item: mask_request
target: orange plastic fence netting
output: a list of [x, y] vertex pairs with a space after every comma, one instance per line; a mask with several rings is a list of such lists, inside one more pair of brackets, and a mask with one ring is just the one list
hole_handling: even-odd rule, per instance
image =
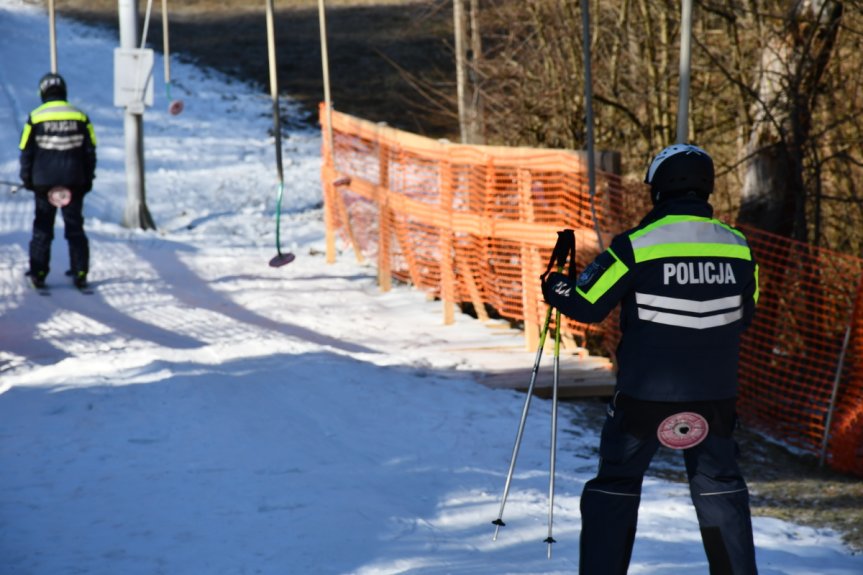
[[[570, 151], [459, 145], [437, 141], [333, 112], [333, 152], [325, 137], [322, 173], [328, 240], [328, 259], [334, 259], [337, 233], [359, 258], [376, 260], [381, 288], [388, 289], [391, 278], [412, 284], [444, 302], [444, 321], [451, 321], [455, 304], [471, 308], [481, 318], [493, 313], [523, 326], [529, 346], [535, 349], [546, 309], [538, 286], [560, 229], [575, 229], [577, 246], [576, 268], [580, 270], [618, 233], [635, 225], [647, 209], [647, 193], [640, 184], [626, 186], [615, 172], [597, 171], [594, 199], [590, 197], [585, 154]], [[744, 229], [760, 266], [761, 296], [755, 320], [745, 337], [740, 368], [740, 410], [743, 420], [783, 441], [824, 457], [832, 467], [863, 476], [863, 295], [860, 289], [863, 261], [748, 228]], [[586, 340], [612, 354], [619, 334], [616, 315], [593, 327], [566, 320], [561, 330], [583, 346]], [[326, 116], [322, 105], [320, 118], [326, 134]]]
[[[740, 412], [745, 421], [757, 422], [758, 427], [792, 445], [820, 455], [827, 441], [825, 456], [833, 467], [863, 476], [863, 366], [860, 362], [863, 340], [863, 313], [860, 289], [863, 260], [769, 234], [753, 228], [743, 227], [759, 265], [761, 294], [755, 320], [745, 335], [741, 348], [740, 384], [741, 388]], [[829, 418], [831, 432], [825, 439]]]

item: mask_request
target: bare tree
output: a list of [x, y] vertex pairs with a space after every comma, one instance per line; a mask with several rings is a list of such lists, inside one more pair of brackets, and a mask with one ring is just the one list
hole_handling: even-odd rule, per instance
[[[794, 238], [857, 253], [863, 248], [863, 117], [863, 7], [860, 0], [694, 0], [689, 128], [692, 141], [709, 149], [717, 166], [717, 187], [712, 202], [724, 217]], [[483, 33], [471, 38], [471, 58], [465, 60], [473, 93], [464, 98], [482, 102], [483, 138], [491, 144], [580, 149], [586, 145], [582, 27], [579, 3], [566, 0], [470, 0], [470, 31]], [[596, 148], [621, 152], [623, 175], [636, 184], [654, 152], [675, 141], [681, 13], [680, 0], [591, 0], [590, 13]], [[435, 87], [425, 78], [415, 78], [430, 105], [454, 112], [458, 104], [451, 82]]]
[[477, 60], [481, 57], [481, 36], [479, 30], [479, 0], [470, 0], [469, 8], [466, 8], [465, 0], [453, 0], [454, 42], [456, 69], [458, 113], [461, 143], [481, 144], [485, 141], [483, 137], [482, 102], [479, 89]]
[[794, 0], [788, 15], [782, 23], [781, 32], [774, 35], [761, 53], [753, 124], [746, 150], [746, 169], [738, 221], [752, 224], [771, 232], [802, 240], [807, 240], [806, 189], [804, 182], [804, 165], [812, 129], [814, 113], [823, 75], [832, 55], [843, 10], [842, 3], [831, 0]]

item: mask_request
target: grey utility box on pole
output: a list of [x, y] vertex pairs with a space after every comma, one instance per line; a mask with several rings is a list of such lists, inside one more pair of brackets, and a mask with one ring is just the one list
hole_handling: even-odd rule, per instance
[[[147, 94], [147, 81], [152, 91], [152, 59], [150, 59], [150, 69], [147, 73], [144, 64], [146, 59], [127, 56], [138, 49], [138, 0], [118, 0], [120, 48], [115, 54], [115, 71], [118, 66], [124, 67], [123, 78], [135, 77], [135, 91], [140, 91], [141, 96], [137, 102], [129, 101], [115, 103], [124, 106], [125, 161], [127, 188], [127, 196], [123, 219], [123, 225], [130, 228], [157, 229], [146, 206], [145, 195], [143, 124], [144, 101]], [[125, 67], [130, 61], [135, 68], [135, 72], [130, 74]], [[118, 93], [122, 94], [129, 92], [121, 87], [115, 90], [115, 101]], [[115, 76], [115, 83], [120, 82], [121, 78]], [[122, 63], [116, 60], [122, 57]]]

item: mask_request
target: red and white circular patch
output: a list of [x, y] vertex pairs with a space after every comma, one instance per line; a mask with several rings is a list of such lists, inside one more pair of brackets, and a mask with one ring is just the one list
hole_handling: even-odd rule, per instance
[[658, 439], [664, 446], [674, 449], [686, 449], [696, 446], [706, 438], [709, 431], [709, 426], [707, 420], [699, 414], [691, 412], [682, 412], [670, 416], [661, 422], [657, 430]]
[[48, 201], [57, 208], [61, 208], [67, 206], [71, 201], [72, 194], [68, 188], [60, 186], [55, 186], [48, 191]]

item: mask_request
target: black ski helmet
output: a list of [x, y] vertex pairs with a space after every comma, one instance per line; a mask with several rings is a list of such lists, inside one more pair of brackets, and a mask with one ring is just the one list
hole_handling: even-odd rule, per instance
[[67, 90], [65, 81], [59, 74], [53, 73], [47, 73], [40, 79], [39, 86], [40, 96], [43, 102], [51, 100], [65, 100], [67, 96]]
[[714, 167], [712, 159], [706, 151], [699, 147], [689, 144], [675, 144], [665, 148], [654, 157], [647, 171], [644, 182], [651, 186], [651, 197], [654, 203], [673, 197], [677, 197], [692, 193], [705, 201], [714, 190]]

